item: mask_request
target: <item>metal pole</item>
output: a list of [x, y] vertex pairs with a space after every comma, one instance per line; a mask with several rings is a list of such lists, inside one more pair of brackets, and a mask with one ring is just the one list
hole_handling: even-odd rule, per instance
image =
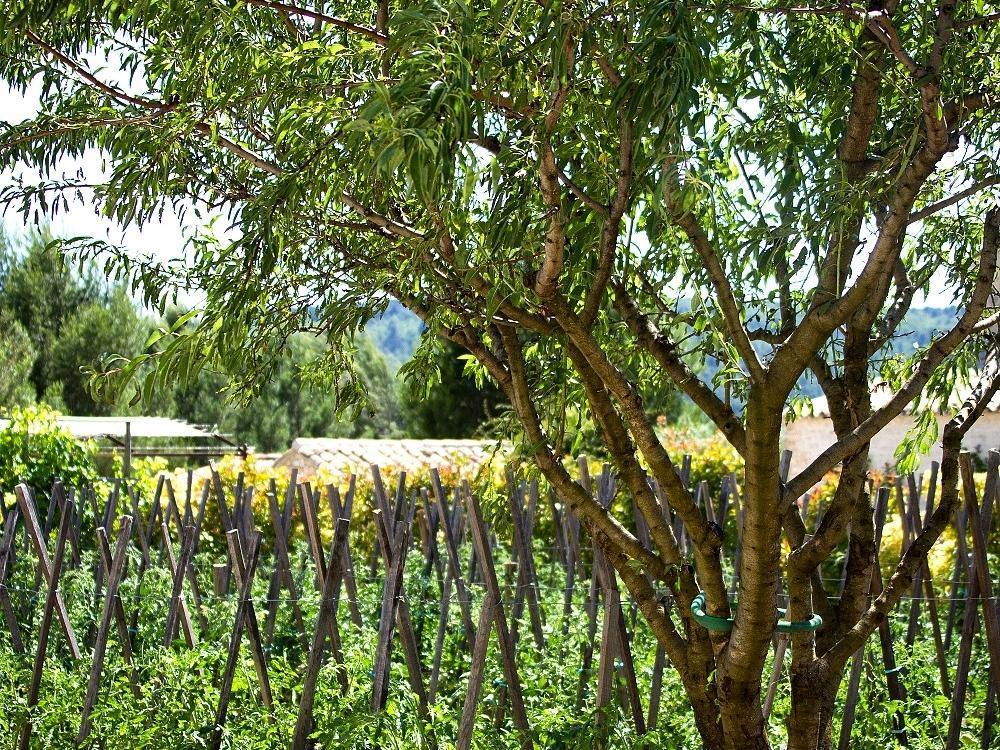
[[130, 422], [126, 420], [125, 425], [124, 445], [123, 470], [124, 479], [129, 479], [131, 471], [132, 449]]

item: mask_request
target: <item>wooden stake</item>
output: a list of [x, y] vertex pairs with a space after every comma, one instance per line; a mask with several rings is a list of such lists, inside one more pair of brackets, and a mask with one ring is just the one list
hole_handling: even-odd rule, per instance
[[0, 604], [9, 632], [13, 649], [18, 654], [23, 654], [25, 649], [13, 604], [10, 598], [7, 585], [8, 571], [10, 570], [18, 518], [20, 511], [18, 506], [14, 505], [6, 515], [2, 540], [0, 544]]
[[345, 542], [348, 535], [349, 521], [343, 517], [336, 520], [334, 538], [331, 546], [329, 567], [326, 571], [319, 612], [309, 652], [296, 722], [291, 745], [292, 750], [305, 750], [312, 729], [314, 700], [320, 670], [322, 666], [325, 639], [330, 630], [329, 623], [334, 615], [334, 602], [333, 598], [336, 580], [340, 577], [340, 569], [342, 558], [337, 551]]
[[[475, 631], [472, 621], [468, 591], [462, 576], [461, 565], [454, 532], [450, 524], [444, 521], [441, 525], [445, 541], [449, 570], [456, 590], [467, 643], [469, 647], [473, 648]], [[448, 519], [450, 515], [446, 503], [446, 499], [438, 471], [432, 467], [431, 472], [432, 488], [438, 511], [442, 519]]]
[[175, 560], [169, 531], [166, 521], [161, 526], [163, 544], [173, 581], [170, 603], [164, 634], [163, 645], [168, 646], [173, 643], [177, 630], [178, 618], [188, 647], [193, 648], [197, 640], [183, 591], [183, 585], [193, 554], [193, 526], [182, 531], [182, 543], [179, 561]]
[[[980, 596], [980, 577], [975, 570], [977, 564], [973, 559], [966, 575], [967, 584], [962, 628], [955, 674], [955, 683], [953, 691], [948, 730], [946, 737], [945, 750], [957, 750], [960, 746], [973, 644], [979, 621], [978, 604]], [[976, 515], [981, 528], [989, 528], [992, 516], [993, 492], [984, 494], [981, 510], [976, 502], [969, 503], [966, 496], [967, 515]], [[959, 538], [960, 549], [964, 540]], [[972, 526], [972, 519], [968, 518], [969, 525]]]
[[456, 750], [469, 750], [473, 735], [478, 705], [481, 694], [485, 671], [486, 659], [492, 622], [496, 619], [498, 602], [488, 590], [481, 606], [478, 626], [472, 652], [472, 658], [467, 688], [456, 743]]
[[[90, 714], [97, 700], [108, 638], [110, 633], [111, 621], [116, 611], [116, 604], [120, 604], [117, 595], [127, 559], [127, 554], [132, 528], [132, 518], [126, 515], [121, 521], [114, 554], [108, 575], [104, 602], [98, 628], [91, 668], [76, 742], [79, 746], [88, 738], [91, 728]], [[104, 530], [99, 528], [98, 533], [103, 534]]]
[[[266, 656], [262, 644], [256, 612], [253, 600], [249, 598], [244, 604], [243, 608], [247, 633], [251, 654], [256, 670], [261, 691], [262, 702], [270, 713], [273, 706], [273, 701], [268, 673]], [[240, 543], [238, 532], [233, 530], [225, 534], [237, 585], [242, 592], [245, 580], [249, 567]], [[254, 531], [253, 538], [257, 538], [259, 543], [260, 535]]]
[[[29, 714], [20, 728], [18, 746], [19, 750], [29, 750], [32, 731], [30, 713], [38, 704], [41, 680], [53, 615], [59, 609], [58, 605], [62, 600], [59, 589], [59, 580], [63, 567], [66, 544], [70, 533], [72, 518], [72, 504], [68, 501], [64, 506], [56, 546], [54, 561], [49, 568], [47, 556], [40, 555], [40, 563], [43, 567], [43, 574], [48, 582], [48, 586], [41, 623], [39, 629], [37, 646], [29, 688], [26, 702]], [[30, 517], [37, 531], [37, 523], [33, 515], [33, 503], [30, 503], [27, 487], [20, 483], [16, 488], [17, 500], [23, 503], [22, 512], [26, 518]], [[74, 658], [79, 658], [78, 648]], [[67, 632], [72, 635], [72, 627]], [[74, 637], [72, 647], [76, 646]], [[45, 548], [41, 546], [43, 554]]]
[[252, 587], [257, 567], [261, 543], [261, 536], [257, 534], [251, 542], [250, 550], [240, 589], [234, 625], [231, 635], [215, 721], [215, 727], [209, 745], [210, 750], [220, 750], [232, 689], [232, 685], [238, 660], [241, 640], [248, 607], [252, 602]]
[[[960, 456], [960, 468], [962, 477], [964, 494], [969, 517], [969, 526], [972, 533], [973, 545], [974, 572], [977, 578], [979, 593], [982, 600], [983, 619], [990, 662], [990, 672], [995, 690], [1000, 690], [1000, 622], [996, 608], [989, 605], [993, 598], [993, 588], [987, 560], [987, 533], [990, 526], [980, 513], [973, 512], [979, 505], [970, 454], [963, 452]], [[996, 458], [1000, 458], [1000, 454], [992, 451], [991, 458], [993, 470], [989, 472], [984, 497], [989, 494], [990, 498], [988, 507], [992, 508], [993, 498], [996, 487]]]
[[516, 665], [516, 654], [511, 638], [501, 596], [485, 525], [477, 498], [466, 486], [465, 490], [473, 538], [485, 584], [490, 595], [497, 601], [494, 622], [497, 632], [504, 673], [508, 685], [514, 722], [520, 733], [520, 743], [523, 750], [531, 750], [533, 743], [524, 705], [520, 681]]
[[[49, 559], [43, 535], [39, 527], [35, 510], [35, 504], [26, 485], [18, 484], [14, 489], [21, 514], [25, 521], [25, 526], [38, 558], [40, 573], [47, 583], [54, 599], [55, 611], [73, 659], [81, 659], [81, 654], [75, 634], [71, 624], [63, 598], [57, 584], [57, 574]], [[60, 495], [63, 487], [57, 483], [53, 490], [53, 495]], [[72, 505], [67, 503], [63, 512], [64, 517]], [[71, 518], [67, 518], [63, 521], [67, 526], [67, 535]]]
[[[132, 638], [120, 593], [116, 592], [113, 598], [114, 614], [123, 656], [126, 662], [131, 666], [133, 662], [133, 649]], [[101, 561], [100, 567], [103, 569], [105, 577], [109, 576], [113, 562], [113, 557], [104, 527], [97, 528], [98, 550]], [[134, 667], [130, 674], [130, 685], [134, 696], [138, 698], [142, 695], [138, 682], [138, 676]], [[131, 525], [132, 518], [128, 517]], [[126, 569], [128, 563], [126, 558]]]

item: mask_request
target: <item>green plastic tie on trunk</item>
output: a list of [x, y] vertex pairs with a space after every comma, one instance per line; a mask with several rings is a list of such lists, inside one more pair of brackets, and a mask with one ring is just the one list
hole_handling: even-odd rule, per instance
[[[691, 608], [692, 617], [701, 625], [711, 631], [727, 632], [733, 629], [734, 617], [727, 618], [710, 615], [705, 611], [706, 598], [704, 592], [700, 592], [692, 601]], [[785, 633], [804, 632], [818, 630], [823, 624], [822, 616], [815, 614], [808, 620], [799, 621], [777, 620], [777, 631]], [[779, 617], [785, 615], [786, 610], [778, 608]]]

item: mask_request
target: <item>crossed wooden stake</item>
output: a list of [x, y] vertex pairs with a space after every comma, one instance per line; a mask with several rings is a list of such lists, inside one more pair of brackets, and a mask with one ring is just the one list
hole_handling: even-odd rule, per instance
[[309, 739], [313, 726], [313, 707], [319, 674], [323, 664], [326, 639], [330, 632], [330, 624], [335, 618], [336, 603], [334, 595], [340, 575], [343, 557], [339, 552], [347, 541], [349, 522], [346, 518], [338, 518], [335, 527], [334, 538], [331, 545], [328, 566], [325, 570], [320, 607], [307, 662], [297, 719], [291, 744], [292, 750], [305, 750], [309, 745]]
[[[38, 641], [27, 699], [27, 706], [29, 711], [38, 705], [42, 673], [53, 616], [58, 616], [73, 660], [81, 657], [73, 629], [68, 617], [59, 586], [59, 579], [63, 568], [65, 551], [72, 526], [74, 505], [70, 499], [62, 503], [62, 515], [57, 540], [54, 560], [50, 563], [43, 536], [36, 517], [34, 503], [29, 490], [25, 485], [19, 484], [15, 489], [18, 504], [37, 555], [41, 572], [48, 585], [42, 618], [38, 633]], [[30, 720], [26, 720], [20, 727], [18, 745], [19, 750], [29, 750], [32, 728]], [[63, 492], [61, 484], [57, 483], [53, 490], [52, 505], [57, 503], [57, 495], [61, 497]]]

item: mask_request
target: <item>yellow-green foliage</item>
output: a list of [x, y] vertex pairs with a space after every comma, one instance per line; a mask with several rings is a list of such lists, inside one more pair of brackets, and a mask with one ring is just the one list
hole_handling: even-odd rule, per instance
[[[928, 555], [928, 561], [932, 577], [938, 590], [942, 593], [947, 587], [953, 572], [957, 550], [957, 536], [953, 517], [952, 522], [942, 533]], [[883, 530], [883, 539], [880, 551], [880, 564], [885, 576], [890, 575], [898, 563], [903, 543], [902, 527], [894, 501], [890, 507], [890, 515]], [[974, 478], [978, 497], [982, 499], [986, 477], [985, 473], [978, 473]], [[925, 477], [921, 495], [926, 497], [929, 487], [929, 482]], [[940, 497], [940, 484], [937, 489], [937, 496]], [[967, 536], [971, 544], [971, 533]]]
[[690, 486], [694, 487], [702, 481], [706, 481], [710, 490], [715, 496], [720, 490], [724, 476], [735, 473], [741, 479], [744, 466], [742, 458], [723, 436], [716, 432], [706, 437], [698, 436], [688, 431], [667, 430], [660, 436], [673, 462], [680, 468], [684, 455], [691, 455], [691, 467]]
[[61, 479], [65, 486], [82, 486], [96, 478], [93, 442], [78, 442], [70, 433], [57, 425], [58, 413], [41, 404], [12, 410], [9, 423], [0, 433], [0, 491], [4, 504], [14, 503], [13, 486], [23, 481], [43, 499], [47, 495], [55, 479]]
[[[903, 543], [903, 535], [896, 497], [892, 495], [889, 502], [879, 555], [883, 575], [886, 579], [891, 575], [898, 563]], [[929, 552], [928, 561], [933, 580], [938, 588], [943, 590], [950, 579], [954, 564], [957, 542], [954, 526], [948, 526]], [[814, 529], [820, 507], [826, 509], [832, 500], [838, 485], [840, 474], [838, 470], [829, 472], [819, 484], [810, 491], [809, 522]], [[868, 475], [876, 487], [888, 487], [895, 494], [895, 477], [871, 470]], [[925, 475], [920, 495], [925, 498], [929, 490], [929, 477]], [[986, 475], [977, 475], [976, 481], [981, 494]], [[839, 569], [829, 573], [839, 575]], [[936, 494], [940, 498], [940, 484]]]
[[[223, 457], [216, 466], [228, 503], [233, 504], [232, 492], [242, 472], [244, 489], [253, 489], [252, 509], [255, 524], [269, 540], [272, 528], [267, 494], [273, 481], [277, 489], [279, 505], [283, 503], [290, 475], [290, 469], [260, 462], [253, 453], [245, 459], [235, 455]], [[484, 467], [477, 473], [470, 470], [465, 462], [457, 460], [450, 464], [438, 467], [441, 480], [450, 501], [452, 488], [465, 479], [484, 497], [498, 497], [505, 488], [502, 464], [497, 461]], [[163, 474], [170, 479], [180, 511], [185, 511], [187, 477], [185, 470], [167, 471], [166, 462], [158, 460], [141, 460], [133, 465], [133, 476], [144, 496], [143, 509], [154, 495], [159, 475]], [[324, 543], [330, 543], [332, 536], [332, 509], [327, 499], [331, 487], [337, 487], [343, 502], [350, 486], [351, 474], [349, 470], [336, 471], [323, 468], [307, 480], [312, 488], [321, 490], [318, 518]], [[355, 474], [355, 491], [351, 530], [368, 544], [373, 533], [374, 481], [370, 471], [366, 470]], [[204, 518], [202, 535], [208, 544], [221, 543], [219, 509], [213, 487], [210, 492]], [[412, 492], [431, 488], [431, 466], [427, 466], [416, 472], [409, 472], [406, 478], [407, 500]], [[195, 471], [192, 495], [193, 513], [197, 511], [205, 481], [212, 483], [212, 474], [206, 466]], [[398, 466], [381, 466], [382, 480], [391, 502], [395, 495], [399, 474]], [[303, 530], [300, 524], [295, 524], [292, 530], [293, 537], [301, 535]], [[165, 491], [160, 498], [161, 505], [168, 503]], [[417, 509], [423, 508], [423, 499], [417, 496]]]

